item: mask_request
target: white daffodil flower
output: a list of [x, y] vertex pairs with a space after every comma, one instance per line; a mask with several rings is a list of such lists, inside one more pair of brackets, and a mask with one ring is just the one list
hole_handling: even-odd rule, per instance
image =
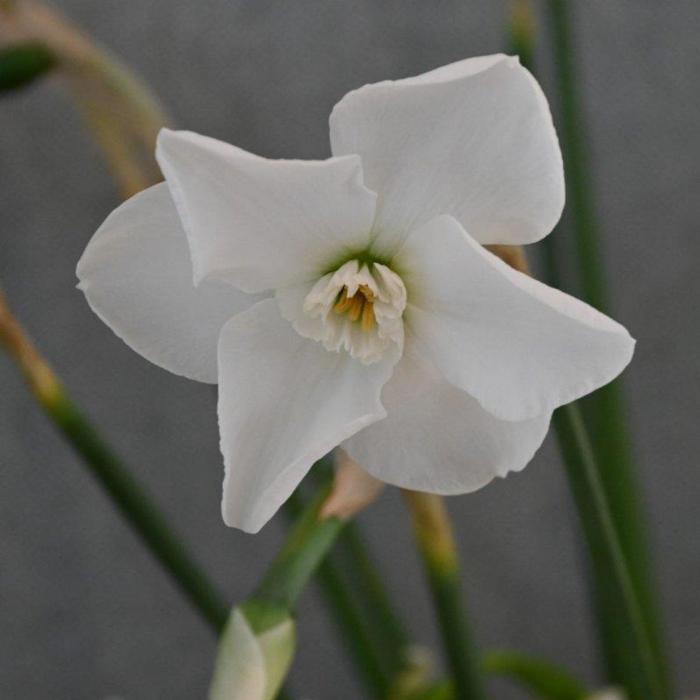
[[218, 413], [225, 466], [223, 516], [227, 524], [256, 532], [287, 498], [315, 461], [339, 444], [376, 479], [403, 487], [444, 494], [467, 493], [526, 465], [544, 439], [553, 409], [588, 393], [613, 379], [629, 363], [635, 343], [622, 326], [581, 302], [509, 268], [482, 244], [528, 244], [547, 236], [559, 218], [565, 201], [562, 160], [546, 99], [534, 78], [512, 57], [497, 55], [464, 60], [413, 78], [367, 85], [344, 96], [330, 117], [332, 157], [324, 161], [270, 160], [195, 133], [162, 130], [156, 153], [166, 181], [133, 197], [111, 214], [90, 242], [78, 266], [79, 283], [94, 311], [137, 352], [173, 373], [219, 385]]

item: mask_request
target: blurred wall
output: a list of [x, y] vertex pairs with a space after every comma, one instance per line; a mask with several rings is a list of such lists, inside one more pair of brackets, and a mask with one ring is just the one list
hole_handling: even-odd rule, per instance
[[[699, 134], [700, 8], [696, 1], [596, 0], [576, 3], [576, 27], [598, 197], [616, 316], [639, 339], [636, 358], [624, 378], [647, 497], [669, 634], [683, 691], [700, 690], [700, 545], [698, 541], [700, 329], [698, 322], [700, 184]], [[280, 541], [283, 526], [276, 519], [254, 538], [225, 528], [219, 516], [221, 468], [212, 389], [161, 372], [127, 348], [92, 314], [75, 286], [74, 265], [93, 231], [118, 201], [112, 182], [63, 91], [46, 82], [0, 102], [0, 280], [19, 315], [74, 394], [134, 468], [232, 601], [249, 591]], [[33, 403], [6, 357], [0, 358], [0, 698], [71, 700], [117, 696], [132, 700], [204, 698], [215, 641], [127, 528]], [[57, 5], [148, 79], [180, 125], [271, 157], [325, 157], [328, 153], [327, 118], [333, 104], [348, 90], [367, 82], [413, 74], [467, 56], [502, 50], [505, 2], [325, 0], [321, 1], [215, 0], [200, 4], [169, 0], [65, 0]], [[526, 471], [474, 494], [449, 501], [458, 525], [468, 599], [481, 646], [514, 648], [549, 656], [591, 679], [594, 661], [579, 533], [555, 448], [549, 442]], [[391, 491], [362, 519], [396, 598], [418, 641], [435, 644], [429, 605], [399, 496]], [[352, 700], [358, 690], [315, 590], [304, 597], [293, 685], [304, 697]], [[521, 697], [502, 687], [497, 697]]]

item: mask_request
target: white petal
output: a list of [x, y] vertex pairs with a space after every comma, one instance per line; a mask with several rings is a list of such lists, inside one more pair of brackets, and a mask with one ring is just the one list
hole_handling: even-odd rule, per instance
[[547, 101], [533, 76], [514, 58], [500, 55], [476, 58], [449, 65], [415, 78], [367, 85], [346, 95], [335, 107], [330, 119], [332, 150], [335, 155], [358, 153], [362, 159], [366, 185], [379, 193], [375, 226], [378, 238], [374, 245], [378, 255], [391, 255], [410, 230], [440, 214], [453, 214], [480, 243], [520, 244], [536, 241], [549, 233], [561, 215], [564, 201], [564, 186], [562, 160]]
[[514, 270], [474, 241], [452, 217], [437, 217], [411, 235], [393, 263], [406, 284], [409, 300], [405, 315], [406, 326], [414, 334], [416, 343], [452, 384], [472, 394], [492, 415], [507, 420], [522, 420], [549, 413], [555, 408], [578, 398], [609, 382], [621, 372], [631, 359], [635, 342], [621, 325], [580, 301]]
[[318, 342], [301, 337], [280, 314], [275, 300], [265, 300], [233, 319], [223, 327], [219, 347], [219, 418], [222, 450], [226, 467], [222, 508], [225, 523], [252, 532], [258, 531], [289, 496], [313, 463], [355, 432], [385, 416], [380, 400], [380, 390], [391, 374], [393, 364], [384, 361], [366, 367], [343, 352], [329, 352]]
[[215, 671], [209, 693], [209, 700], [263, 700], [265, 696], [266, 680], [265, 660], [259, 642], [245, 617], [238, 609], [234, 609], [226, 626], [218, 650]]
[[247, 292], [259, 292], [320, 275], [329, 266], [366, 247], [374, 213], [376, 195], [362, 185], [362, 169], [358, 156], [334, 158], [323, 161], [273, 160], [260, 157], [220, 141], [189, 132], [176, 132], [163, 129], [158, 138], [157, 157], [185, 226], [192, 252], [195, 284], [210, 276], [225, 279]]
[[113, 212], [94, 235], [78, 263], [77, 274], [81, 288], [94, 312], [132, 348], [152, 362], [174, 373], [204, 382], [217, 383], [217, 345], [220, 329], [227, 320], [259, 299], [217, 282], [206, 283], [195, 288], [192, 281], [192, 267], [186, 237], [166, 185], [162, 183], [135, 195]]
[[504, 477], [509, 471], [518, 471], [525, 467], [543, 441], [549, 425], [549, 414], [526, 421], [501, 421], [485, 411], [476, 400], [447, 382], [434, 367], [412, 355], [405, 355], [382, 392], [382, 399], [388, 414], [387, 418], [367, 428], [345, 442], [343, 446], [360, 465], [377, 478], [404, 488], [443, 494], [467, 493], [478, 490], [497, 476]]

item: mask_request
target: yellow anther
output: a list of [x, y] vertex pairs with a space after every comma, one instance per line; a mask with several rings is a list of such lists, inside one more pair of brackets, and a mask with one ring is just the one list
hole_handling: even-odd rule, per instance
[[347, 314], [348, 319], [352, 322], [360, 320], [361, 328], [365, 331], [370, 331], [374, 326], [376, 322], [373, 306], [373, 302], [375, 297], [373, 292], [367, 285], [360, 285], [355, 293], [352, 297], [348, 297], [347, 292], [347, 287], [343, 289], [337, 301], [333, 306], [333, 310], [336, 314], [341, 315]]
[[348, 312], [348, 317], [352, 322], [357, 321], [360, 317], [362, 313], [363, 308], [365, 304], [365, 297], [360, 294], [356, 294], [352, 299], [352, 304]]
[[345, 313], [349, 310], [353, 303], [354, 297], [348, 298], [347, 293], [347, 289], [343, 288], [340, 298], [336, 303], [333, 308], [336, 313], [341, 315]]
[[361, 327], [363, 331], [368, 332], [375, 326], [376, 320], [373, 307], [373, 303], [371, 301], [367, 300], [363, 307], [361, 321]]
[[373, 292], [371, 288], [366, 285], [360, 284], [358, 290], [365, 297], [368, 302], [373, 302], [375, 297]]

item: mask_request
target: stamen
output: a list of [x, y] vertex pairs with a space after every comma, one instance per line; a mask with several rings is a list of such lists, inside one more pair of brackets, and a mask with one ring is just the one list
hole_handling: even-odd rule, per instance
[[358, 291], [362, 293], [366, 299], [370, 302], [374, 302], [375, 297], [374, 293], [371, 288], [364, 284], [359, 284]]
[[351, 297], [349, 297], [347, 287], [343, 287], [338, 299], [334, 305], [333, 310], [336, 314], [341, 315], [347, 314], [348, 319], [352, 322], [361, 321], [361, 327], [363, 331], [369, 331], [374, 327], [376, 320], [373, 305], [374, 305], [375, 295], [372, 289], [365, 284], [360, 284], [357, 289], [356, 293]]
[[340, 315], [344, 314], [349, 310], [353, 303], [354, 297], [348, 298], [347, 293], [347, 289], [348, 288], [344, 287], [341, 294], [340, 298], [333, 308], [334, 312]]
[[295, 327], [302, 335], [321, 341], [328, 350], [336, 351], [345, 350], [365, 364], [377, 363], [386, 352], [400, 352], [403, 342], [403, 322], [402, 317], [406, 304], [406, 290], [400, 278], [387, 267], [379, 263], [361, 264], [355, 259], [346, 263], [333, 273], [329, 273], [317, 282], [304, 300], [303, 311], [313, 322], [308, 321]]
[[352, 299], [352, 304], [348, 312], [348, 316], [349, 320], [353, 322], [357, 321], [360, 317], [362, 313], [363, 307], [365, 304], [365, 299], [364, 295], [360, 294], [356, 294]]
[[374, 328], [376, 321], [374, 310], [374, 305], [368, 300], [364, 305], [362, 312], [361, 323], [361, 327], [363, 331], [368, 332]]

